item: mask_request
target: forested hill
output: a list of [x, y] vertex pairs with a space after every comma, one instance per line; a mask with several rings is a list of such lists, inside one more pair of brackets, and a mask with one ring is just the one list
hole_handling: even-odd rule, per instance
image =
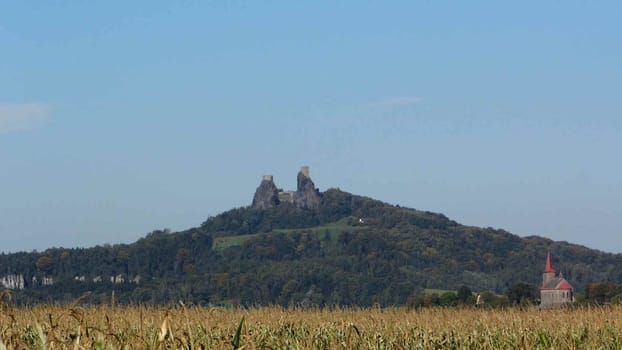
[[14, 300], [23, 303], [72, 301], [89, 291], [88, 303], [109, 302], [113, 292], [117, 302], [148, 303], [174, 302], [181, 300], [202, 304], [249, 305], [265, 304], [370, 305], [403, 305], [408, 297], [424, 288], [456, 289], [464, 285], [475, 291], [503, 292], [516, 281], [539, 284], [547, 250], [552, 253], [554, 267], [579, 290], [594, 281], [622, 282], [622, 255], [606, 253], [573, 244], [533, 236], [522, 238], [502, 230], [461, 225], [443, 215], [396, 206], [331, 188], [322, 194], [318, 208], [303, 209], [287, 202], [265, 209], [246, 207], [233, 209], [208, 219], [199, 227], [180, 232], [155, 231], [134, 243], [75, 249], [52, 248], [42, 252], [5, 254], [0, 255], [0, 283], [11, 290]]

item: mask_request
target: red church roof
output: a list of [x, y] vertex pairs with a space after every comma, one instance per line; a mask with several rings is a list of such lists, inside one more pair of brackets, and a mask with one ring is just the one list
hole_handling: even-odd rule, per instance
[[570, 283], [563, 278], [560, 278], [560, 279], [557, 285], [556, 285], [555, 289], [562, 290], [573, 290], [573, 287], [569, 284]]
[[547, 255], [546, 263], [544, 271], [545, 273], [552, 272], [554, 273], [556, 271], [552, 268], [551, 264], [550, 251]]
[[572, 286], [565, 278], [561, 277], [555, 277], [543, 284], [540, 288], [540, 290], [569, 290], [571, 291], [575, 289]]

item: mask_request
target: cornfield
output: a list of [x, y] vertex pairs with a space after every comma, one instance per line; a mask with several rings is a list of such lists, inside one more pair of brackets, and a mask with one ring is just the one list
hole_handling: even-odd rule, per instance
[[434, 349], [622, 349], [622, 307], [613, 306], [552, 309], [554, 310], [521, 309], [432, 308], [417, 310], [409, 310], [405, 308], [371, 309], [348, 308], [304, 309], [274, 307], [242, 308], [193, 307], [180, 304], [169, 307], [122, 306], [67, 306], [46, 305], [20, 308], [3, 303], [0, 316], [0, 349]]

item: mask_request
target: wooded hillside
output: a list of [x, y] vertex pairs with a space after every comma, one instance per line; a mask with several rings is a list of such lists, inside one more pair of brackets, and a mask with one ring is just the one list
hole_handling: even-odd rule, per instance
[[536, 236], [522, 238], [502, 230], [461, 225], [443, 215], [396, 206], [334, 189], [323, 192], [321, 205], [316, 210], [300, 209], [286, 203], [269, 209], [237, 208], [207, 219], [201, 226], [181, 232], [155, 231], [134, 243], [74, 249], [52, 248], [42, 252], [0, 254], [0, 276], [23, 276], [24, 289], [11, 291], [17, 302], [24, 303], [71, 301], [90, 291], [89, 302], [109, 302], [113, 291], [117, 302], [150, 303], [189, 301], [199, 304], [248, 305], [282, 304], [355, 305], [401, 305], [424, 288], [452, 289], [466, 286], [474, 291], [505, 292], [515, 282], [539, 284], [547, 250], [552, 253], [554, 266], [579, 290], [596, 281], [622, 282], [622, 255], [605, 253], [565, 242], [556, 242]]

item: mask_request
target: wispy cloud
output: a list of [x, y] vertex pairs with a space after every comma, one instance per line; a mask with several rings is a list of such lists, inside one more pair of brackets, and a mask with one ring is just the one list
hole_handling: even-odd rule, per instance
[[29, 129], [37, 126], [44, 122], [48, 118], [49, 112], [49, 106], [45, 104], [37, 103], [11, 104], [5, 103], [0, 103], [0, 133], [6, 133], [16, 131]]
[[409, 96], [407, 97], [402, 97], [387, 99], [373, 104], [373, 105], [378, 106], [398, 106], [421, 103], [422, 99], [423, 98], [416, 96]]

